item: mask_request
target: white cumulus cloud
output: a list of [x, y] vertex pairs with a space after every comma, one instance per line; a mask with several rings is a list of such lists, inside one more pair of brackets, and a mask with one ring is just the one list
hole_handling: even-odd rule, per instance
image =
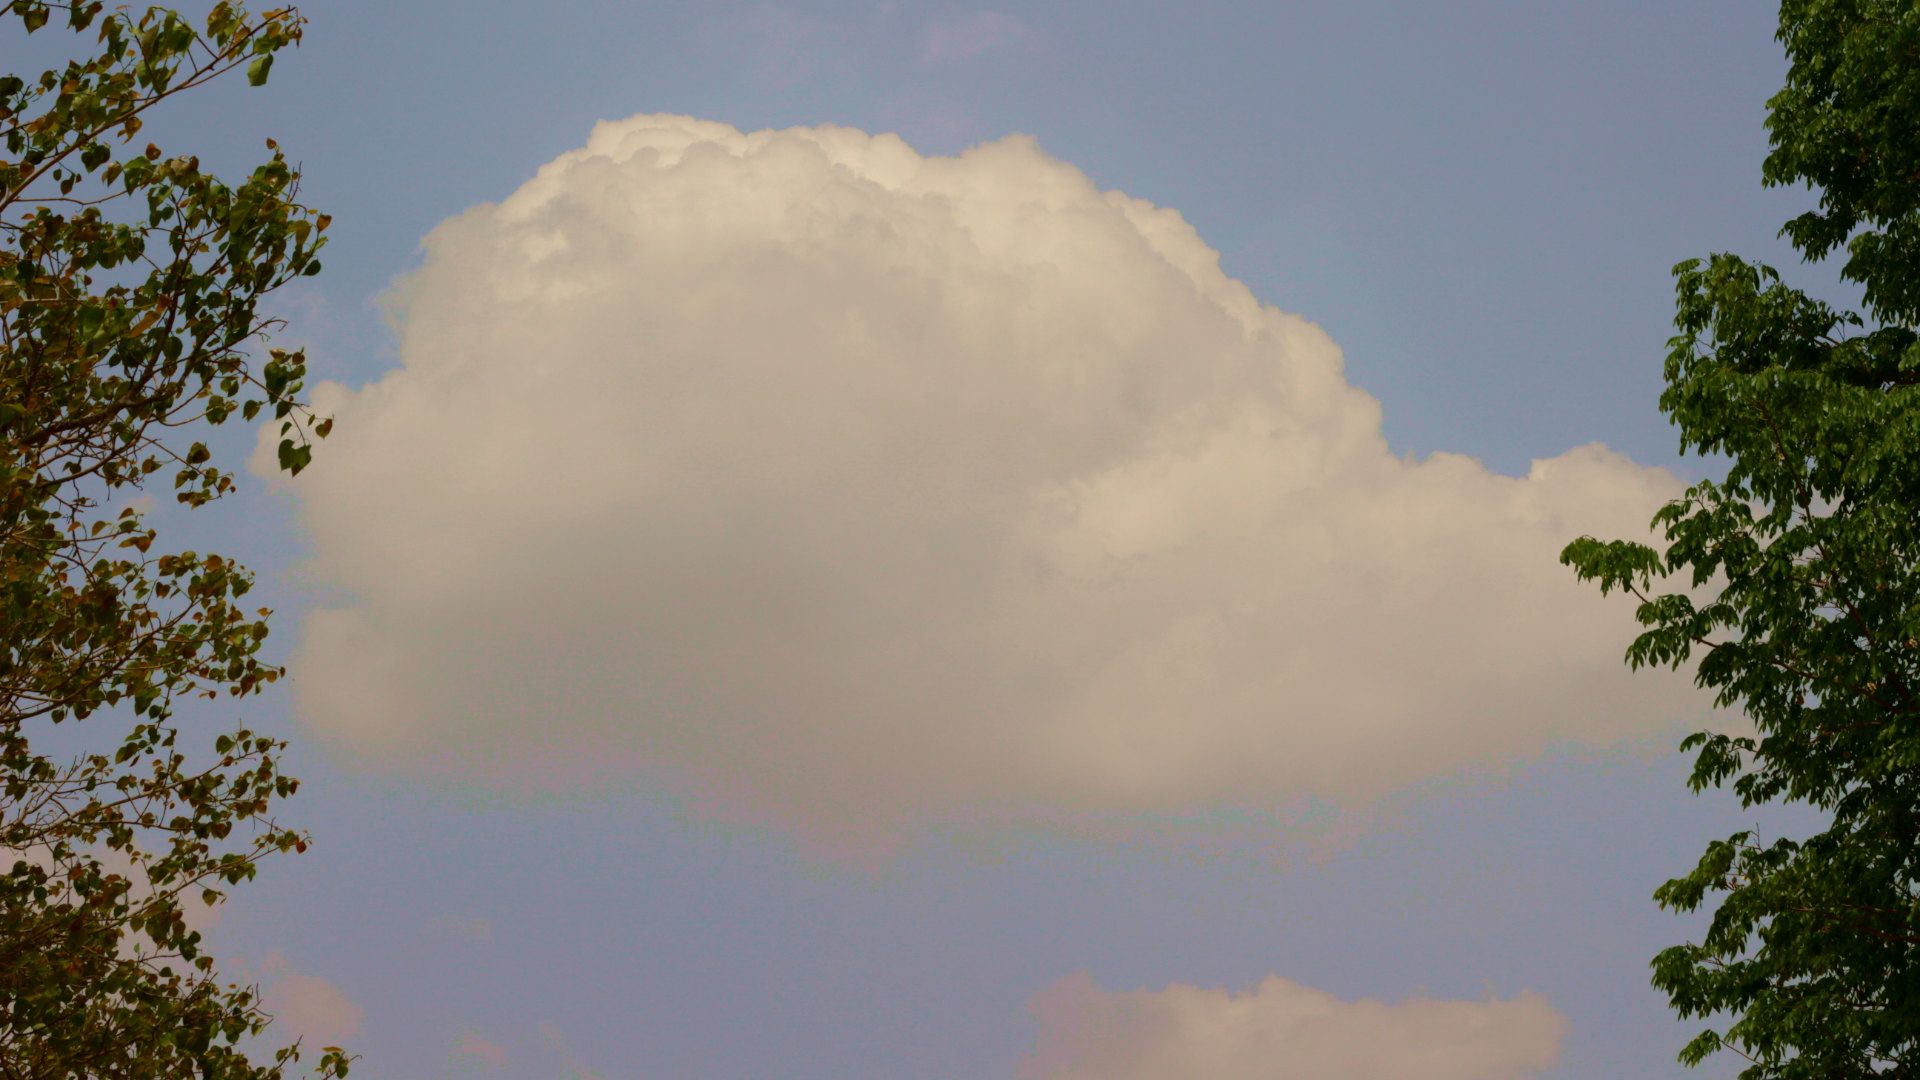
[[1178, 213], [1095, 185], [1021, 136], [948, 157], [923, 157], [898, 138], [832, 127], [752, 132], [671, 115], [605, 123], [507, 199], [446, 221], [427, 238], [424, 264], [395, 291], [401, 366], [373, 385], [315, 391], [337, 428], [295, 487], [315, 548], [305, 573], [343, 599], [308, 614], [292, 665], [299, 712], [323, 736], [374, 761], [524, 782], [645, 775], [828, 841], [860, 842], [937, 822], [1111, 819], [1227, 806], [1283, 808], [1307, 794], [1351, 803], [1466, 766], [1526, 759], [1554, 739], [1600, 743], [1646, 735], [1699, 707], [1685, 680], [1624, 671], [1631, 612], [1575, 581], [1555, 556], [1577, 534], [1637, 535], [1677, 481], [1596, 446], [1574, 449], [1509, 478], [1455, 454], [1408, 461], [1389, 453], [1376, 400], [1345, 382], [1340, 351], [1315, 324], [1258, 302]]
[[1163, 991], [1108, 992], [1083, 975], [1068, 978], [1036, 996], [1032, 1007], [1042, 1026], [1038, 1048], [1022, 1065], [1022, 1080], [1400, 1080], [1524, 1080], [1555, 1064], [1567, 1025], [1563, 1016], [1536, 994], [1478, 1001], [1411, 998], [1390, 1005], [1370, 998], [1348, 1003], [1330, 994], [1273, 976], [1243, 993], [1173, 984]]

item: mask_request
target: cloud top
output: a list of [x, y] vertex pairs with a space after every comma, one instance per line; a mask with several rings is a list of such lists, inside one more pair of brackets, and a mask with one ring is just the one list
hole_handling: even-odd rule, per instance
[[1043, 1028], [1036, 1053], [1023, 1063], [1022, 1080], [1374, 1080], [1524, 1080], [1555, 1064], [1568, 1023], [1538, 995], [1524, 993], [1509, 999], [1438, 1001], [1417, 996], [1391, 1005], [1370, 998], [1348, 1003], [1330, 994], [1273, 976], [1243, 993], [1173, 984], [1161, 991], [1108, 992], [1080, 974], [1037, 994], [1032, 1006]]
[[423, 264], [394, 293], [401, 365], [375, 384], [315, 392], [337, 431], [295, 487], [315, 549], [307, 574], [347, 598], [309, 613], [292, 665], [300, 714], [334, 743], [394, 767], [437, 766], [502, 781], [644, 774], [819, 838], [855, 841], [942, 821], [1088, 820], [1229, 806], [1283, 808], [1306, 794], [1357, 801], [1470, 764], [1522, 759], [1556, 738], [1602, 742], [1650, 733], [1697, 706], [1683, 679], [1628, 676], [1619, 661], [1632, 621], [1556, 565], [1557, 550], [1577, 534], [1634, 535], [1678, 484], [1596, 446], [1568, 451], [1513, 479], [1449, 453], [1408, 461], [1388, 452], [1376, 400], [1345, 382], [1340, 351], [1317, 326], [1257, 301], [1177, 212], [1107, 190], [1018, 135], [951, 158], [921, 156], [899, 138], [831, 127], [751, 132], [678, 116], [606, 122], [499, 205], [479, 206], [433, 230]]

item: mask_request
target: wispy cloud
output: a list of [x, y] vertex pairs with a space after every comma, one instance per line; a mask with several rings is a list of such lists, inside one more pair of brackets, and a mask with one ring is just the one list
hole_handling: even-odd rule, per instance
[[463, 1072], [487, 1072], [507, 1067], [510, 1061], [508, 1052], [474, 1030], [463, 1030], [456, 1036], [453, 1049], [449, 1056], [449, 1066]]
[[328, 980], [299, 971], [276, 952], [268, 954], [262, 964], [264, 975], [263, 1008], [275, 1018], [271, 1036], [283, 1042], [298, 1037], [310, 1048], [342, 1043], [357, 1033], [365, 1016], [364, 1011]]
[[835, 70], [848, 63], [849, 44], [845, 29], [772, 3], [759, 3], [736, 15], [725, 16], [710, 27], [710, 32], [744, 63], [745, 74], [755, 82], [772, 88], [791, 87]]
[[954, 19], [930, 22], [923, 28], [921, 59], [929, 63], [943, 63], [967, 61], [1010, 50], [1029, 36], [1028, 27], [1010, 15], [993, 11], [978, 11]]
[[451, 916], [442, 916], [431, 921], [429, 925], [438, 932], [459, 938], [475, 941], [484, 940], [491, 936], [493, 926], [486, 920], [478, 918]]
[[536, 1025], [537, 1029], [560, 1058], [569, 1080], [603, 1080], [600, 1074], [580, 1063], [569, 1049], [556, 1024], [549, 1021], [541, 1021]]

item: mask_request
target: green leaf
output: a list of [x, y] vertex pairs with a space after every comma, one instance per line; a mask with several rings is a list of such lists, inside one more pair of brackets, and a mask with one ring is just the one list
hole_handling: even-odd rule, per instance
[[[1726, 477], [1697, 484], [1655, 516], [1665, 549], [1582, 537], [1562, 555], [1583, 579], [1641, 593], [1635, 612], [1646, 630], [1628, 650], [1632, 666], [1693, 664], [1696, 681], [1758, 736], [1701, 732], [1680, 744], [1695, 760], [1688, 784], [1696, 793], [1728, 786], [1743, 806], [1796, 801], [1809, 809], [1809, 835], [1765, 841], [1748, 832], [1710, 843], [1694, 869], [1655, 892], [1661, 906], [1714, 913], [1704, 941], [1661, 951], [1652, 978], [1678, 1015], [1720, 1021], [1679, 1051], [1690, 1066], [1727, 1048], [1743, 1057], [1742, 1080], [1920, 1075], [1920, 850], [1920, 669], [1907, 645], [1920, 623], [1920, 265], [1920, 21], [1910, 0], [1784, 0], [1778, 37], [1788, 50], [1787, 84], [1767, 105], [1772, 150], [1762, 172], [1768, 184], [1811, 184], [1820, 204], [1781, 230], [1810, 263], [1845, 246], [1841, 278], [1860, 287], [1866, 310], [1845, 312], [1787, 284], [1777, 270], [1721, 252], [1674, 266], [1675, 312], [1660, 407], [1677, 427], [1682, 450], [1722, 456]], [[1671, 572], [1673, 592], [1652, 592]]]
[[307, 445], [296, 445], [289, 439], [282, 439], [278, 446], [278, 462], [281, 469], [292, 475], [298, 475], [311, 461], [311, 447]]

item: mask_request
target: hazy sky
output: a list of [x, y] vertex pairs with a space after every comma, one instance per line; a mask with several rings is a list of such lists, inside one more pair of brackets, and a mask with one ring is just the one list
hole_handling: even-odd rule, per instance
[[1687, 797], [1675, 734], [1712, 719], [1685, 677], [1624, 671], [1630, 614], [1575, 583], [1554, 556], [1576, 534], [1629, 535], [1706, 463], [1680, 459], [1656, 405], [1675, 261], [1720, 249], [1782, 259], [1773, 231], [1807, 196], [1759, 189], [1764, 102], [1783, 76], [1769, 11], [1737, 3], [914, 4], [320, 3], [266, 90], [218, 90], [149, 127], [163, 145], [238, 170], [271, 133], [305, 166], [307, 199], [336, 216], [325, 274], [281, 301], [338, 427], [299, 483], [269, 482], [173, 528], [252, 563], [280, 617], [273, 646], [295, 677], [248, 716], [298, 741], [289, 767], [307, 783], [285, 814], [317, 835], [313, 852], [275, 861], [216, 918], [213, 943], [312, 1042], [347, 1041], [373, 1080], [466, 1076], [862, 1080], [1483, 1080], [1670, 1076], [1687, 1035], [1647, 984], [1647, 959], [1699, 927], [1653, 910], [1649, 892], [1744, 818], [1724, 799]]

